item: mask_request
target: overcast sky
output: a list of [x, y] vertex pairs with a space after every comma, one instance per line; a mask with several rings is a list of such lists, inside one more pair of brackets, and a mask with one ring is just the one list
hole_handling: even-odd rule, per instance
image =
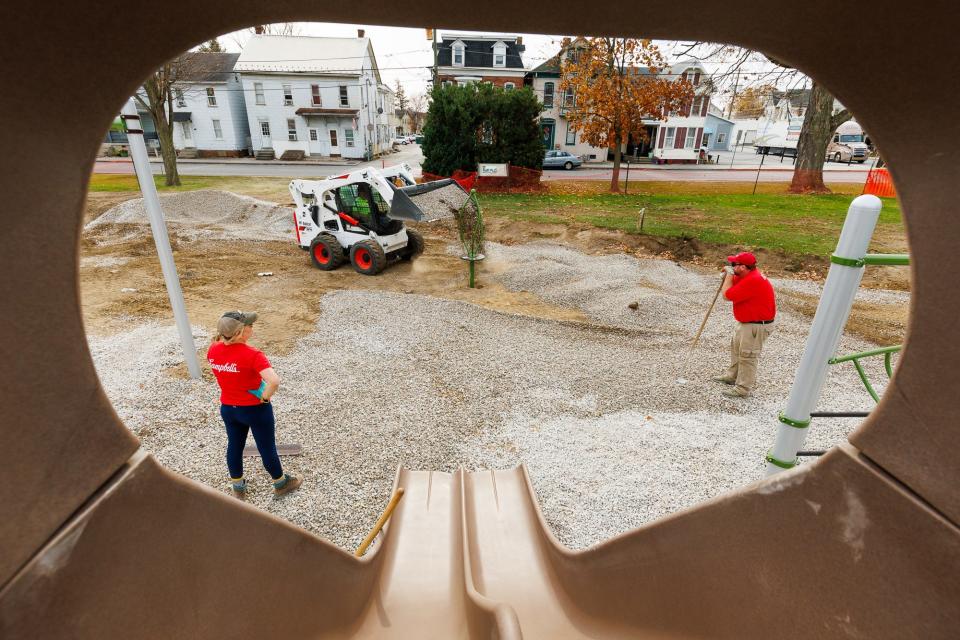
[[[366, 37], [370, 37], [383, 80], [393, 88], [399, 80], [408, 96], [426, 93], [433, 60], [430, 41], [426, 37], [426, 29], [328, 23], [296, 23], [297, 35], [336, 37], [356, 37], [358, 29], [364, 29]], [[523, 57], [525, 67], [531, 69], [557, 53], [563, 36], [558, 35], [520, 34], [515, 33], [507, 35], [521, 35], [525, 46]], [[219, 37], [222, 46], [229, 51], [240, 51], [249, 34], [245, 32], [237, 32]], [[668, 41], [656, 41], [665, 55], [669, 55], [674, 48], [675, 43]], [[752, 64], [745, 67], [745, 72], [753, 72], [761, 68], [772, 66]], [[473, 33], [489, 33], [439, 28], [438, 32]], [[707, 63], [707, 68], [712, 74], [722, 66], [715, 63]], [[714, 100], [719, 104], [723, 100]]]

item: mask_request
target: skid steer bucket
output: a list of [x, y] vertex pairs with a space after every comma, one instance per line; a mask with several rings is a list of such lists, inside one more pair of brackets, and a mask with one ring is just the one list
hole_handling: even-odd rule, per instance
[[454, 216], [467, 200], [469, 196], [454, 179], [445, 179], [421, 184], [395, 189], [388, 217], [397, 220], [406, 220], [418, 222], [428, 222]]

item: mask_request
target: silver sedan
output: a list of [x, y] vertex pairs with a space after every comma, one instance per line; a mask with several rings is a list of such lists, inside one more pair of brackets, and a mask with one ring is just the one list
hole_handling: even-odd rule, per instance
[[566, 151], [547, 151], [543, 163], [543, 168], [562, 168], [569, 170], [579, 167], [583, 164], [582, 160], [578, 157]]

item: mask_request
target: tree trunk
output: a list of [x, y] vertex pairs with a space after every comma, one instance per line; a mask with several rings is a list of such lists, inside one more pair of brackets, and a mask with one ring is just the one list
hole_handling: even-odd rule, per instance
[[[176, 161], [176, 153], [173, 143], [173, 133], [172, 126], [167, 114], [165, 95], [169, 89], [164, 93], [156, 73], [143, 84], [148, 100], [147, 107], [154, 122], [160, 144], [160, 149], [164, 164], [165, 182], [166, 186], [180, 186], [181, 182], [179, 178]], [[168, 98], [172, 101], [172, 95]]]
[[618, 133], [615, 138], [614, 163], [610, 188], [610, 193], [620, 193], [619, 178], [621, 159], [621, 137]]
[[[839, 124], [831, 115], [834, 97], [823, 87], [814, 80], [811, 90], [810, 100], [799, 138], [795, 168], [789, 192], [794, 193], [830, 193], [823, 180], [823, 171], [826, 149], [834, 130]], [[846, 116], [841, 122], [850, 118], [845, 109], [838, 117]]]

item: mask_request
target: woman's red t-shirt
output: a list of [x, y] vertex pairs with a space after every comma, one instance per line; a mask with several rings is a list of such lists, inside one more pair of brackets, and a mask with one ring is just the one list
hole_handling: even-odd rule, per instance
[[261, 383], [260, 372], [271, 366], [265, 355], [257, 349], [243, 343], [239, 343], [228, 345], [218, 341], [211, 345], [207, 353], [208, 361], [221, 389], [221, 403], [228, 405], [250, 406], [260, 404], [260, 400], [248, 391], [257, 389]]

